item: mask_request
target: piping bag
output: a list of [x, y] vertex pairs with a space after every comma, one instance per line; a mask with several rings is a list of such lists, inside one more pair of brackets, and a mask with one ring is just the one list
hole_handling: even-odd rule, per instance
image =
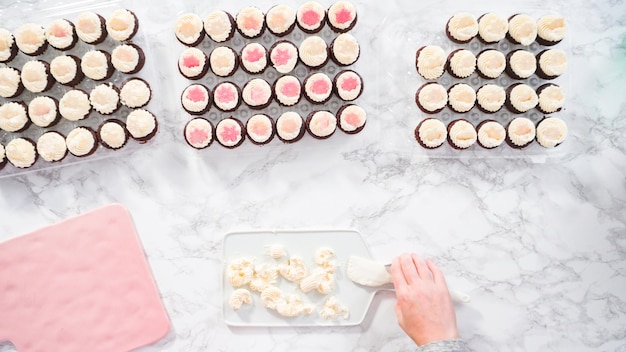
[[[392, 283], [392, 277], [388, 269], [390, 265], [386, 265], [369, 259], [357, 256], [350, 256], [348, 263], [347, 272], [348, 277], [354, 282], [361, 285], [371, 287], [380, 287]], [[472, 299], [468, 294], [454, 290], [450, 290], [450, 295], [453, 301], [457, 303], [467, 303]]]

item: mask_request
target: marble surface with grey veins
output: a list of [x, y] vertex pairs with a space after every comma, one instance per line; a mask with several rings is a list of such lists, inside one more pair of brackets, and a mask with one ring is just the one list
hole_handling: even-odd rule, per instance
[[[324, 142], [307, 137], [293, 146], [274, 142], [261, 148], [248, 143], [233, 151], [215, 145], [204, 151], [193, 150], [182, 140], [182, 128], [188, 117], [179, 106], [180, 85], [185, 83], [176, 71], [177, 54], [183, 49], [173, 36], [173, 19], [187, 10], [203, 15], [216, 8], [236, 12], [248, 3], [266, 10], [276, 2], [263, 0], [246, 3], [220, 0], [210, 2], [146, 0], [121, 2], [136, 12], [152, 48], [147, 63], [154, 65], [158, 77], [151, 85], [158, 100], [159, 134], [148, 146], [119, 156], [0, 179], [0, 241], [113, 202], [123, 203], [132, 214], [172, 324], [172, 331], [163, 339], [141, 351], [399, 351], [415, 349], [413, 343], [396, 324], [394, 293], [378, 294], [363, 324], [355, 327], [231, 328], [223, 323], [221, 287], [223, 236], [230, 231], [265, 229], [355, 229], [361, 232], [377, 260], [387, 262], [404, 251], [415, 251], [433, 259], [445, 272], [449, 285], [472, 295], [471, 303], [456, 306], [459, 333], [473, 351], [626, 351], [626, 89], [626, 3], [622, 1], [417, 1], [356, 1], [360, 15], [354, 32], [363, 50], [356, 67], [367, 85], [360, 102], [369, 114], [364, 133], [349, 137], [339, 132]], [[487, 154], [476, 152], [447, 153], [445, 158], [433, 158], [412, 139], [413, 129], [423, 116], [412, 99], [420, 82], [413, 65], [415, 50], [421, 45], [447, 43], [443, 30], [448, 17], [462, 10], [479, 15], [490, 10], [508, 15], [520, 12], [557, 12], [567, 17], [568, 39], [560, 45], [569, 55], [569, 66], [562, 82], [568, 93], [565, 109], [557, 115], [569, 123], [570, 136], [557, 150], [532, 149], [542, 160], [524, 158], [524, 152]], [[41, 0], [33, 6], [53, 6], [58, 0]], [[10, 343], [3, 343], [0, 351], [14, 351]], [[285, 1], [296, 8], [301, 2]]]

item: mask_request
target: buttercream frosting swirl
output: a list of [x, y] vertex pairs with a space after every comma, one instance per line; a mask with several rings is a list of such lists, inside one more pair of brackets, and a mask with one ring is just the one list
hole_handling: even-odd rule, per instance
[[46, 31], [46, 38], [51, 45], [56, 48], [61, 50], [65, 50], [74, 44], [74, 34], [75, 30], [73, 25], [67, 20], [63, 19], [57, 19], [52, 22], [48, 27]]
[[58, 111], [56, 102], [52, 98], [44, 96], [39, 96], [30, 101], [28, 108], [28, 115], [34, 124], [40, 127], [48, 127], [51, 123], [55, 121], [58, 115]]
[[283, 257], [287, 254], [285, 246], [279, 243], [274, 243], [276, 244], [268, 245], [266, 248], [268, 256], [269, 256], [274, 259], [279, 259]]
[[0, 28], [0, 62], [7, 61], [13, 54], [11, 50], [15, 43], [15, 40], [13, 34], [4, 28]]
[[477, 94], [477, 101], [480, 106], [485, 110], [489, 112], [496, 112], [501, 109], [505, 101], [506, 97], [506, 93], [503, 87], [493, 84], [487, 84], [478, 89]]
[[96, 41], [102, 37], [103, 33], [103, 29], [104, 25], [101, 18], [96, 14], [92, 12], [83, 12], [79, 14], [76, 23], [76, 33], [80, 39], [87, 43], [92, 43]]
[[66, 119], [72, 121], [77, 121], [82, 119], [86, 117], [89, 113], [91, 109], [91, 106], [88, 94], [82, 91], [74, 89], [67, 92], [62, 97], [59, 102], [59, 110], [62, 116]]
[[66, 138], [66, 144], [69, 152], [76, 156], [84, 156], [90, 153], [96, 146], [96, 141], [93, 132], [89, 129], [85, 127], [78, 127], [69, 132]]
[[127, 115], [126, 126], [132, 137], [138, 139], [146, 137], [155, 131], [157, 123], [154, 115], [148, 111], [143, 109], [136, 109]]
[[307, 271], [305, 263], [303, 259], [297, 256], [293, 256], [288, 259], [288, 261], [279, 265], [279, 271], [282, 276], [289, 281], [298, 282], [306, 276]]
[[276, 123], [277, 134], [284, 140], [290, 141], [296, 138], [300, 135], [302, 128], [303, 124], [303, 120], [301, 116], [297, 113], [293, 111], [288, 111], [280, 115]]
[[36, 155], [37, 157], [35, 146], [32, 142], [23, 138], [17, 138], [10, 141], [7, 145], [5, 150], [7, 158], [11, 164], [18, 168], [27, 168], [33, 165], [36, 160]]
[[343, 33], [338, 36], [333, 40], [332, 47], [333, 54], [336, 60], [342, 65], [350, 65], [357, 61], [360, 53], [360, 48], [358, 43], [355, 37], [348, 33]]
[[320, 285], [326, 274], [326, 271], [322, 268], [316, 268], [307, 276], [302, 279], [299, 286], [301, 290], [305, 293], [312, 291], [317, 289]]
[[275, 310], [278, 303], [284, 300], [282, 292], [277, 286], [271, 286], [266, 288], [261, 292], [260, 297], [261, 302], [263, 306], [268, 309]]
[[535, 138], [536, 132], [535, 126], [530, 119], [523, 117], [518, 117], [511, 121], [507, 129], [508, 135], [511, 142], [515, 145], [520, 146], [524, 146], [529, 143]]
[[349, 316], [349, 309], [338, 300], [335, 296], [330, 296], [332, 297], [327, 298], [322, 307], [319, 313], [322, 318], [327, 320], [336, 319], [347, 319]]
[[463, 83], [459, 83], [452, 86], [449, 91], [448, 96], [449, 103], [453, 110], [463, 113], [469, 111], [474, 107], [476, 100], [476, 93], [472, 87], [467, 84]]
[[118, 108], [119, 104], [119, 94], [114, 85], [110, 83], [105, 84], [101, 84], [97, 86], [91, 91], [89, 96], [89, 100], [93, 108], [97, 111], [102, 114], [110, 114], [114, 112]]
[[65, 138], [57, 132], [47, 132], [40, 136], [36, 146], [38, 154], [45, 160], [51, 162], [58, 161], [64, 158], [67, 152], [67, 148]]
[[48, 79], [48, 67], [42, 61], [36, 60], [32, 60], [25, 63], [22, 69], [21, 75], [21, 79], [23, 84], [25, 88], [31, 92], [36, 93], [43, 92], [46, 88], [49, 82]]
[[421, 122], [418, 131], [418, 136], [421, 142], [426, 146], [430, 148], [434, 148], [438, 147], [443, 144], [447, 137], [447, 130], [444, 124], [440, 120], [432, 118], [428, 118]]
[[140, 54], [139, 50], [136, 46], [127, 44], [123, 44], [118, 46], [112, 51], [111, 60], [114, 67], [119, 71], [123, 73], [129, 73], [137, 69], [138, 64], [139, 66]]
[[557, 42], [561, 40], [565, 37], [566, 27], [565, 17], [558, 15], [547, 15], [540, 18], [537, 23], [537, 28], [538, 36], [543, 39], [547, 41], [553, 42]]
[[37, 24], [31, 23], [27, 23], [22, 25], [16, 30], [15, 35], [16, 44], [21, 51], [29, 55], [31, 55], [39, 50], [46, 42], [45, 29], [41, 26]]
[[448, 31], [453, 38], [459, 41], [464, 42], [469, 41], [477, 35], [479, 29], [477, 20], [472, 14], [466, 13], [458, 13], [449, 20], [447, 25]]
[[565, 100], [565, 95], [562, 88], [556, 85], [550, 85], [540, 90], [538, 97], [538, 102], [540, 110], [547, 113], [553, 113], [557, 111], [563, 107]]
[[543, 52], [539, 54], [539, 58], [538, 62], [541, 69], [546, 75], [551, 76], [558, 76], [564, 73], [567, 67], [567, 56], [564, 50], [557, 49], [551, 49]]
[[342, 130], [349, 132], [355, 131], [365, 125], [367, 117], [365, 110], [361, 107], [356, 105], [349, 105], [344, 108], [341, 112], [339, 118], [340, 122], [340, 126]]
[[226, 277], [230, 284], [234, 287], [240, 287], [249, 283], [253, 276], [254, 272], [254, 266], [252, 260], [246, 257], [238, 258], [230, 262], [226, 270]]
[[85, 53], [81, 60], [81, 68], [84, 74], [89, 78], [96, 80], [101, 80], [105, 78], [109, 70], [109, 58], [104, 52], [97, 50], [93, 50]]
[[53, 76], [55, 80], [62, 84], [66, 84], [70, 82], [76, 78], [78, 69], [78, 64], [75, 59], [69, 56], [65, 55], [61, 55], [54, 58], [50, 63], [50, 71]]
[[216, 10], [209, 13], [205, 18], [204, 23], [204, 27], [205, 31], [213, 41], [220, 43], [226, 41], [230, 36], [233, 31], [233, 28], [231, 20], [228, 14], [221, 10]]
[[100, 139], [108, 145], [111, 149], [118, 149], [122, 147], [126, 142], [127, 138], [127, 134], [124, 128], [120, 123], [112, 121], [107, 121], [100, 127], [99, 132]]
[[258, 143], [263, 143], [267, 141], [272, 137], [274, 129], [273, 127], [272, 120], [267, 116], [263, 114], [256, 114], [249, 118], [246, 124], [246, 131], [248, 136], [254, 141]]
[[494, 148], [502, 144], [506, 136], [506, 132], [504, 128], [500, 123], [493, 121], [486, 121], [479, 126], [478, 132], [478, 140], [483, 147], [488, 148]]
[[300, 58], [304, 64], [310, 67], [317, 67], [325, 63], [328, 57], [328, 53], [327, 46], [326, 42], [321, 37], [317, 36], [310, 36], [303, 40], [299, 47], [299, 52]]
[[449, 137], [451, 141], [455, 146], [459, 148], [464, 149], [468, 148], [476, 142], [477, 138], [477, 134], [475, 128], [470, 123], [465, 120], [456, 120], [451, 123], [451, 127], [449, 129]]
[[261, 292], [267, 288], [275, 285], [278, 277], [278, 268], [275, 264], [267, 263], [259, 263], [254, 266], [254, 271], [253, 276], [249, 284], [250, 288], [255, 291]]
[[524, 50], [519, 49], [513, 52], [509, 59], [509, 64], [512, 71], [518, 76], [522, 78], [527, 78], [534, 74], [536, 70], [537, 64], [536, 58], [531, 52]]
[[9, 132], [16, 132], [22, 129], [27, 123], [29, 119], [28, 118], [26, 109], [23, 104], [15, 102], [8, 102], [0, 105], [0, 129]]
[[295, 24], [296, 16], [296, 12], [290, 6], [284, 5], [276, 5], [269, 10], [266, 15], [266, 20], [268, 28], [274, 33], [279, 34], [284, 34]]
[[[124, 41], [130, 39], [134, 34], [137, 23], [136, 24], [137, 19], [132, 12], [126, 9], [116, 9], [110, 16], [106, 21], [106, 28], [110, 36], [114, 39], [118, 41]], [[200, 27], [202, 30], [202, 21], [200, 21], [201, 25]]]
[[531, 17], [527, 15], [523, 14], [518, 14], [509, 19], [509, 27], [508, 31], [510, 36], [516, 41], [522, 45], [527, 46], [533, 43], [537, 36], [537, 24], [535, 20]]
[[11, 67], [0, 67], [0, 96], [7, 98], [15, 95], [18, 91], [20, 82], [21, 82], [20, 73], [18, 70]]
[[548, 117], [543, 120], [538, 124], [536, 132], [537, 141], [544, 147], [548, 148], [552, 148], [563, 142], [566, 138], [568, 133], [568, 129], [566, 123], [562, 120], [558, 118], [552, 117]]
[[225, 77], [231, 74], [234, 70], [236, 62], [236, 54], [231, 48], [222, 46], [216, 48], [211, 52], [209, 60], [212, 71], [218, 76]]
[[418, 73], [426, 79], [434, 79], [438, 78], [443, 74], [446, 58], [446, 56], [442, 48], [438, 46], [431, 45], [425, 47], [418, 51], [419, 52], [416, 64]]
[[441, 109], [445, 107], [448, 101], [448, 95], [446, 89], [441, 85], [437, 83], [427, 83], [419, 89], [418, 97], [418, 101], [422, 108], [430, 112], [434, 112]]
[[492, 13], [486, 13], [478, 19], [479, 33], [480, 37], [487, 43], [492, 43], [497, 42], [505, 38], [506, 34], [508, 31], [508, 22], [505, 17], [498, 14]]
[[489, 78], [496, 78], [500, 76], [505, 69], [506, 65], [506, 59], [503, 53], [493, 49], [489, 49], [482, 52], [478, 55], [477, 60], [477, 66], [479, 71], [485, 76]]
[[520, 112], [526, 112], [536, 107], [538, 103], [538, 97], [535, 91], [529, 86], [525, 84], [517, 84], [513, 86], [510, 92], [509, 97], [510, 102], [515, 109]]
[[150, 88], [146, 82], [141, 79], [136, 78], [132, 78], [124, 83], [121, 88], [120, 93], [120, 99], [121, 103], [130, 108], [138, 108], [146, 105], [150, 101], [151, 97], [151, 92]]
[[450, 67], [453, 73], [457, 76], [461, 78], [465, 78], [471, 75], [475, 72], [477, 60], [474, 54], [470, 50], [462, 49], [455, 52], [450, 59]]
[[229, 298], [229, 305], [232, 309], [236, 311], [242, 308], [244, 304], [250, 305], [252, 302], [251, 292], [244, 288], [240, 288], [235, 290], [231, 294]]

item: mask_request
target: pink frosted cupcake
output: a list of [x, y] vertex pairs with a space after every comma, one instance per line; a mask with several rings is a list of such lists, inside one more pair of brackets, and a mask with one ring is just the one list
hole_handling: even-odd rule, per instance
[[276, 5], [269, 9], [266, 15], [266, 22], [268, 30], [273, 34], [280, 37], [285, 36], [291, 33], [295, 27], [296, 23], [296, 12], [290, 7], [286, 5]]
[[199, 84], [192, 84], [185, 89], [181, 97], [181, 102], [184, 109], [189, 113], [193, 115], [201, 115], [207, 112], [210, 108], [212, 98], [211, 96], [211, 92], [206, 86]]
[[337, 117], [339, 121], [338, 126], [343, 132], [350, 134], [354, 134], [358, 133], [363, 130], [366, 123], [367, 116], [365, 110], [359, 106], [354, 104], [349, 104], [341, 107], [337, 113]]
[[300, 101], [302, 93], [302, 87], [300, 81], [294, 76], [283, 76], [278, 79], [274, 84], [274, 92], [277, 100], [281, 105], [286, 106], [291, 106], [296, 104]]
[[196, 149], [203, 149], [208, 147], [212, 144], [213, 140], [213, 132], [214, 128], [210, 121], [200, 117], [190, 120], [186, 125], [184, 131], [184, 136], [187, 143], [192, 147]]
[[328, 23], [331, 29], [336, 32], [344, 33], [352, 29], [355, 25], [357, 21], [357, 12], [355, 6], [351, 2], [345, 1], [338, 1], [331, 5], [328, 10], [327, 15]]
[[333, 87], [332, 82], [328, 76], [323, 73], [319, 72], [309, 75], [304, 81], [304, 90], [305, 96], [311, 103], [316, 104], [323, 104], [327, 102], [331, 97]]
[[265, 17], [262, 11], [258, 8], [249, 6], [242, 9], [236, 16], [236, 22], [237, 28], [243, 37], [250, 39], [258, 38], [262, 35], [266, 27]]
[[289, 111], [284, 113], [277, 119], [276, 124], [276, 133], [279, 139], [285, 143], [294, 143], [298, 141], [303, 137], [305, 130], [305, 125], [303, 119], [297, 112]]
[[242, 49], [240, 57], [241, 62], [241, 66], [244, 71], [250, 74], [260, 74], [267, 68], [268, 64], [268, 57], [267, 50], [261, 44], [255, 43], [249, 43]]
[[240, 106], [241, 102], [241, 89], [231, 82], [221, 82], [215, 87], [214, 92], [214, 103], [217, 109], [224, 112], [228, 112], [236, 110]]
[[242, 96], [243, 100], [250, 108], [255, 109], [263, 109], [270, 105], [273, 95], [271, 86], [263, 79], [258, 78], [251, 80], [244, 85], [242, 92]]
[[307, 129], [310, 135], [317, 139], [325, 139], [330, 137], [335, 131], [337, 127], [337, 118], [333, 114], [328, 111], [314, 111], [309, 114], [306, 121]]
[[238, 120], [232, 117], [230, 117], [222, 120], [218, 123], [215, 129], [216, 139], [220, 145], [230, 149], [235, 148], [242, 144], [245, 138], [245, 129], [243, 124]]
[[246, 124], [246, 133], [248, 137], [253, 144], [259, 145], [263, 145], [269, 143], [273, 138], [275, 134], [275, 129], [273, 121], [270, 117], [264, 114], [256, 114], [249, 118]]

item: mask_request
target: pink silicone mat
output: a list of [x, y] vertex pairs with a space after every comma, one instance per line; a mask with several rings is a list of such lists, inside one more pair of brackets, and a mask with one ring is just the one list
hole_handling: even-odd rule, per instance
[[0, 244], [0, 341], [11, 341], [20, 352], [37, 351], [129, 351], [154, 342], [166, 335], [170, 328], [169, 319], [163, 306], [130, 215], [123, 206], [115, 204], [104, 207], [44, 228]]

